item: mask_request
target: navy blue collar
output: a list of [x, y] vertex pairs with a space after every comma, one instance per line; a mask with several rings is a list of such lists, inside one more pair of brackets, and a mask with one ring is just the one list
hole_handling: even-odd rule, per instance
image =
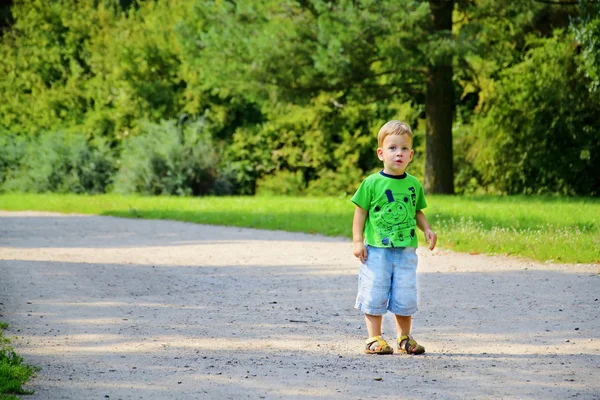
[[401, 175], [392, 175], [384, 173], [383, 170], [379, 172], [382, 176], [394, 179], [404, 179], [407, 177], [407, 173], [405, 172]]

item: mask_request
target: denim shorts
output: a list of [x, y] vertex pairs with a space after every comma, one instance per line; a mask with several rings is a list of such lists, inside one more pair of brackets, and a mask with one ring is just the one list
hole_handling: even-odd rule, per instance
[[382, 315], [389, 311], [400, 316], [409, 316], [414, 314], [418, 311], [417, 302], [417, 279], [416, 272], [418, 261], [415, 248], [411, 247], [401, 248], [378, 248], [367, 245], [367, 255], [366, 264], [361, 264], [358, 283], [358, 293], [355, 308], [369, 315]]

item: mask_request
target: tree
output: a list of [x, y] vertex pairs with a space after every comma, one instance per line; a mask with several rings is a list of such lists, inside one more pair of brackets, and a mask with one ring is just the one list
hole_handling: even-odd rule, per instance
[[[403, 0], [387, 1], [365, 0], [184, 0], [178, 1], [96, 0], [90, 3], [73, 0], [14, 0], [10, 25], [0, 37], [0, 115], [0, 127], [20, 135], [67, 129], [89, 137], [106, 137], [117, 155], [125, 138], [142, 133], [140, 121], [176, 120], [182, 114], [203, 122], [207, 132], [225, 148], [224, 161], [244, 193], [255, 193], [256, 186], [276, 188], [284, 179], [292, 193], [336, 194], [352, 192], [360, 178], [380, 166], [374, 154], [375, 132], [390, 118], [403, 119], [413, 127], [416, 154], [409, 171], [422, 179], [429, 193], [451, 193], [479, 185], [492, 186], [499, 176], [484, 158], [471, 156], [478, 149], [491, 160], [507, 160], [503, 154], [489, 150], [510, 133], [495, 126], [500, 123], [513, 127], [515, 139], [528, 138], [521, 143], [545, 143], [553, 130], [545, 129], [543, 116], [557, 112], [567, 124], [581, 124], [588, 130], [577, 136], [580, 172], [595, 160], [596, 143], [586, 140], [598, 130], [586, 117], [597, 112], [600, 67], [597, 38], [600, 25], [598, 3], [581, 0]], [[576, 189], [553, 183], [541, 184], [540, 172], [553, 179], [555, 164], [545, 166], [541, 148], [523, 146], [529, 157], [525, 175], [511, 178], [523, 192], [554, 191], [564, 193], [585, 193], [583, 179]], [[535, 82], [542, 74], [548, 82], [569, 81], [585, 101], [560, 100], [569, 107], [544, 109], [514, 96], [526, 93], [535, 100], [538, 89], [561, 100], [560, 93]], [[544, 58], [545, 41], [573, 55], [571, 64], [564, 57]], [[522, 106], [537, 113], [533, 123], [519, 113]], [[530, 60], [547, 60], [538, 68]]]
[[[452, 53], [442, 53], [442, 56], [434, 58], [432, 62], [427, 66], [425, 74], [426, 78], [425, 112], [427, 120], [426, 137], [426, 157], [424, 190], [429, 193], [454, 194], [453, 154], [452, 143], [452, 125], [454, 113], [455, 97], [453, 87]], [[454, 1], [429, 0], [434, 34], [438, 34], [442, 38], [452, 42], [452, 16], [454, 8]]]
[[589, 90], [589, 84], [578, 67], [583, 57], [574, 44], [573, 37], [559, 31], [551, 38], [529, 38], [528, 45], [529, 50], [523, 60], [502, 72], [498, 80], [498, 88], [490, 98], [484, 113], [474, 118], [475, 144], [470, 153], [470, 157], [481, 175], [484, 185], [508, 194], [537, 194], [558, 193], [564, 195], [588, 195], [597, 196], [600, 192], [600, 123], [596, 117], [600, 112], [599, 94]]
[[582, 11], [581, 16], [572, 27], [576, 35], [576, 38], [583, 48], [583, 59], [584, 63], [582, 68], [587, 76], [591, 81], [591, 90], [594, 91], [600, 89], [600, 40], [598, 39], [600, 36], [600, 2], [589, 2], [584, 0], [580, 0], [580, 4]]
[[[223, 87], [241, 95], [260, 99], [268, 104], [287, 101], [297, 104], [308, 104], [315, 98], [325, 96], [331, 98], [332, 107], [342, 107], [356, 103], [375, 103], [384, 105], [388, 111], [379, 114], [373, 125], [359, 127], [362, 136], [373, 136], [373, 126], [383, 124], [387, 118], [395, 116], [393, 105], [410, 102], [414, 109], [423, 110], [426, 121], [426, 159], [424, 186], [429, 193], [454, 193], [452, 126], [456, 99], [464, 95], [463, 88], [477, 80], [477, 72], [473, 68], [468, 56], [489, 57], [484, 51], [489, 49], [500, 65], [512, 62], [510, 52], [514, 51], [513, 36], [520, 35], [541, 6], [534, 5], [532, 0], [515, 5], [505, 0], [446, 0], [381, 2], [372, 0], [352, 1], [298, 0], [256, 2], [243, 0], [234, 2], [198, 2], [196, 9], [200, 19], [207, 22], [190, 40], [200, 43], [192, 57], [199, 59], [212, 86]], [[419, 118], [408, 122], [419, 130]], [[453, 18], [460, 19], [458, 24], [453, 25]], [[459, 78], [454, 72], [459, 69]]]
[[[430, 12], [428, 3], [403, 0], [398, 2], [360, 1], [287, 1], [199, 2], [196, 8], [200, 19], [208, 22], [192, 40], [201, 43], [193, 57], [200, 59], [211, 86], [225, 87], [235, 92], [267, 103], [288, 102], [303, 105], [315, 103], [314, 99], [327, 97], [333, 111], [358, 104], [382, 104], [387, 111], [380, 113], [373, 123], [347, 128], [360, 131], [360, 135], [373, 137], [374, 128], [395, 116], [393, 104], [412, 103], [415, 110], [424, 107], [427, 120], [427, 175], [425, 183], [430, 192], [453, 194], [452, 144], [451, 130], [454, 99], [452, 75], [453, 51], [451, 25], [453, 1], [437, 4], [432, 0]], [[419, 120], [415, 119], [409, 123], [417, 124]]]

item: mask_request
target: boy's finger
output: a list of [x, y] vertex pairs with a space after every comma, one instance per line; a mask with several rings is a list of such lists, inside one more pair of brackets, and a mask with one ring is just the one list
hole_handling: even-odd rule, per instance
[[365, 261], [367, 257], [367, 253], [366, 249], [362, 249], [360, 257], [361, 263], [365, 264]]
[[433, 235], [432, 235], [431, 239], [430, 250], [433, 250], [435, 248], [437, 241], [437, 236]]

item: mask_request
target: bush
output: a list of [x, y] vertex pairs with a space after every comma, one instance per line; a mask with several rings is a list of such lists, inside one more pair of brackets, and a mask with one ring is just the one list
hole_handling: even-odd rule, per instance
[[121, 193], [139, 193], [149, 195], [164, 195], [195, 196], [212, 194], [216, 192], [226, 195], [231, 188], [226, 176], [218, 181], [219, 185], [216, 187], [218, 172], [217, 165], [218, 157], [213, 144], [201, 120], [179, 127], [175, 121], [164, 121], [159, 124], [147, 122], [140, 122], [141, 134], [125, 140], [114, 191]]
[[468, 157], [480, 175], [484, 187], [497, 189], [501, 192], [511, 194], [537, 194], [552, 193], [564, 195], [600, 195], [600, 142], [598, 138], [600, 106], [600, 94], [590, 90], [578, 66], [582, 61], [571, 41], [554, 39], [531, 39], [530, 50], [524, 61], [505, 71], [497, 83], [497, 90], [490, 99], [487, 113], [474, 120], [473, 131], [475, 139], [469, 151]]
[[34, 369], [28, 365], [23, 363], [23, 359], [14, 352], [7, 344], [0, 346], [0, 397], [4, 394], [33, 394], [33, 391], [23, 389], [21, 385], [28, 380], [34, 372]]
[[3, 191], [76, 193], [105, 193], [111, 188], [112, 178], [116, 170], [114, 159], [108, 146], [100, 139], [88, 141], [81, 135], [68, 134], [61, 132], [43, 133], [37, 137], [30, 137], [26, 139], [8, 136], [2, 139], [7, 143], [11, 143], [7, 151], [3, 150], [3, 163], [7, 165], [4, 169], [4, 181], [2, 187]]
[[256, 195], [283, 195], [298, 196], [304, 194], [306, 186], [303, 175], [300, 171], [292, 172], [285, 170], [281, 170], [264, 176], [257, 181]]
[[24, 138], [18, 136], [7, 132], [2, 132], [0, 135], [0, 192], [2, 191], [4, 184], [7, 180], [12, 180], [18, 172], [20, 166], [26, 150], [26, 144]]
[[[355, 101], [350, 101], [343, 105], [334, 100], [332, 96], [322, 95], [303, 105], [279, 104], [265, 111], [266, 122], [236, 129], [225, 156], [228, 164], [235, 168], [235, 180], [238, 193], [251, 195], [261, 191], [279, 191], [301, 193], [313, 195], [337, 195], [354, 193], [365, 175], [382, 167], [376, 155], [378, 130], [389, 119], [400, 119], [408, 122], [416, 133], [413, 144], [420, 148], [423, 127], [419, 127], [418, 110], [409, 103], [391, 104], [382, 103], [365, 105]], [[409, 172], [422, 178], [423, 161], [419, 153], [415, 158]], [[277, 182], [285, 187], [277, 187]]]
[[0, 399], [18, 399], [11, 394], [33, 394], [33, 391], [23, 389], [22, 386], [38, 369], [25, 364], [23, 358], [16, 354], [10, 345], [9, 340], [2, 336], [2, 330], [7, 329], [7, 324], [0, 322]]
[[493, 185], [489, 185], [485, 188], [481, 184], [482, 179], [478, 170], [473, 165], [468, 156], [469, 151], [476, 153], [478, 149], [472, 144], [474, 143], [472, 125], [457, 123], [453, 132], [454, 168], [455, 172], [454, 177], [455, 193], [461, 195], [466, 195], [481, 194], [493, 192]]

